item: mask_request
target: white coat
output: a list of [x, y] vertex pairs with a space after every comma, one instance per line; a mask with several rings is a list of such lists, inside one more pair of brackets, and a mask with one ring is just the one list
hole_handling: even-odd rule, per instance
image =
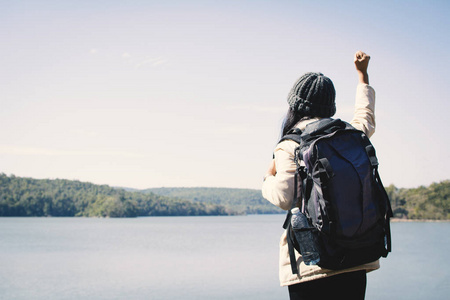
[[[294, 177], [296, 166], [294, 159], [294, 152], [298, 145], [295, 141], [287, 140], [278, 144], [274, 151], [276, 170], [277, 172], [275, 176], [267, 176], [263, 184], [262, 189], [263, 197], [275, 205], [285, 210], [290, 210], [294, 193]], [[281, 235], [280, 245], [279, 268], [279, 277], [281, 286], [286, 286], [348, 272], [360, 270], [365, 270], [369, 272], [379, 268], [379, 260], [370, 263], [343, 270], [330, 270], [321, 268], [315, 265], [309, 265], [304, 264], [301, 256], [297, 251], [296, 254], [299, 274], [292, 274], [287, 243], [286, 232]], [[354, 119], [349, 123], [354, 127], [362, 131], [369, 137], [375, 132], [375, 92], [373, 88], [366, 84], [361, 83], [357, 85]], [[320, 118], [312, 118], [314, 119], [302, 120], [295, 126], [303, 131], [308, 123], [318, 120]]]

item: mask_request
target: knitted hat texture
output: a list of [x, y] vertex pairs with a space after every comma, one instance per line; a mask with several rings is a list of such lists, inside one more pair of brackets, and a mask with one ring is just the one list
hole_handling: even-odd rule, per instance
[[290, 92], [287, 100], [289, 105], [294, 111], [302, 113], [304, 116], [321, 117], [330, 117], [334, 115], [336, 111], [335, 98], [335, 90], [332, 81], [321, 73], [311, 73], [313, 72], [305, 74], [297, 80]]

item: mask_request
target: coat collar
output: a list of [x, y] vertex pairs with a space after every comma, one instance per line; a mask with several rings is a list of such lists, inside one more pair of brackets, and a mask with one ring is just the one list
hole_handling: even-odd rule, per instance
[[307, 125], [311, 123], [319, 120], [323, 118], [317, 117], [313, 118], [309, 118], [300, 120], [295, 126], [295, 127], [301, 129], [299, 130], [304, 131]]

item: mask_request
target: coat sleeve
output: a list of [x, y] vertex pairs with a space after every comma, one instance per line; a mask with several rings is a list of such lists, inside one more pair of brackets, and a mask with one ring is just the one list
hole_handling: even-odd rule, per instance
[[350, 124], [357, 129], [363, 131], [369, 138], [373, 135], [375, 131], [375, 91], [372, 87], [367, 84], [360, 83], [357, 87], [356, 95], [355, 108], [354, 116]]
[[275, 176], [268, 176], [264, 182], [262, 188], [262, 193], [263, 197], [275, 205], [285, 210], [289, 210], [291, 207], [294, 194], [295, 177], [296, 165], [294, 161], [294, 152], [298, 144], [292, 141], [284, 141], [279, 143], [275, 149], [274, 153], [277, 172]]

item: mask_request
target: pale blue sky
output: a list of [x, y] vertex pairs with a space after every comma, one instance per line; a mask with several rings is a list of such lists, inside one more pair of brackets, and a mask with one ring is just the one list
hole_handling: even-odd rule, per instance
[[286, 96], [295, 80], [307, 71], [319, 71], [333, 79], [337, 92], [337, 117], [351, 120], [357, 79], [352, 61], [355, 50], [363, 50], [372, 56], [369, 68], [370, 81], [377, 94], [376, 114], [377, 130], [372, 140], [379, 156], [381, 177], [386, 185], [393, 183], [400, 187], [416, 187], [449, 178], [448, 90], [450, 5], [448, 1], [222, 1], [7, 1], [0, 1], [0, 172], [35, 178], [66, 178], [102, 184], [140, 188], [167, 186], [206, 186], [259, 188], [279, 135], [282, 120], [287, 109]]

